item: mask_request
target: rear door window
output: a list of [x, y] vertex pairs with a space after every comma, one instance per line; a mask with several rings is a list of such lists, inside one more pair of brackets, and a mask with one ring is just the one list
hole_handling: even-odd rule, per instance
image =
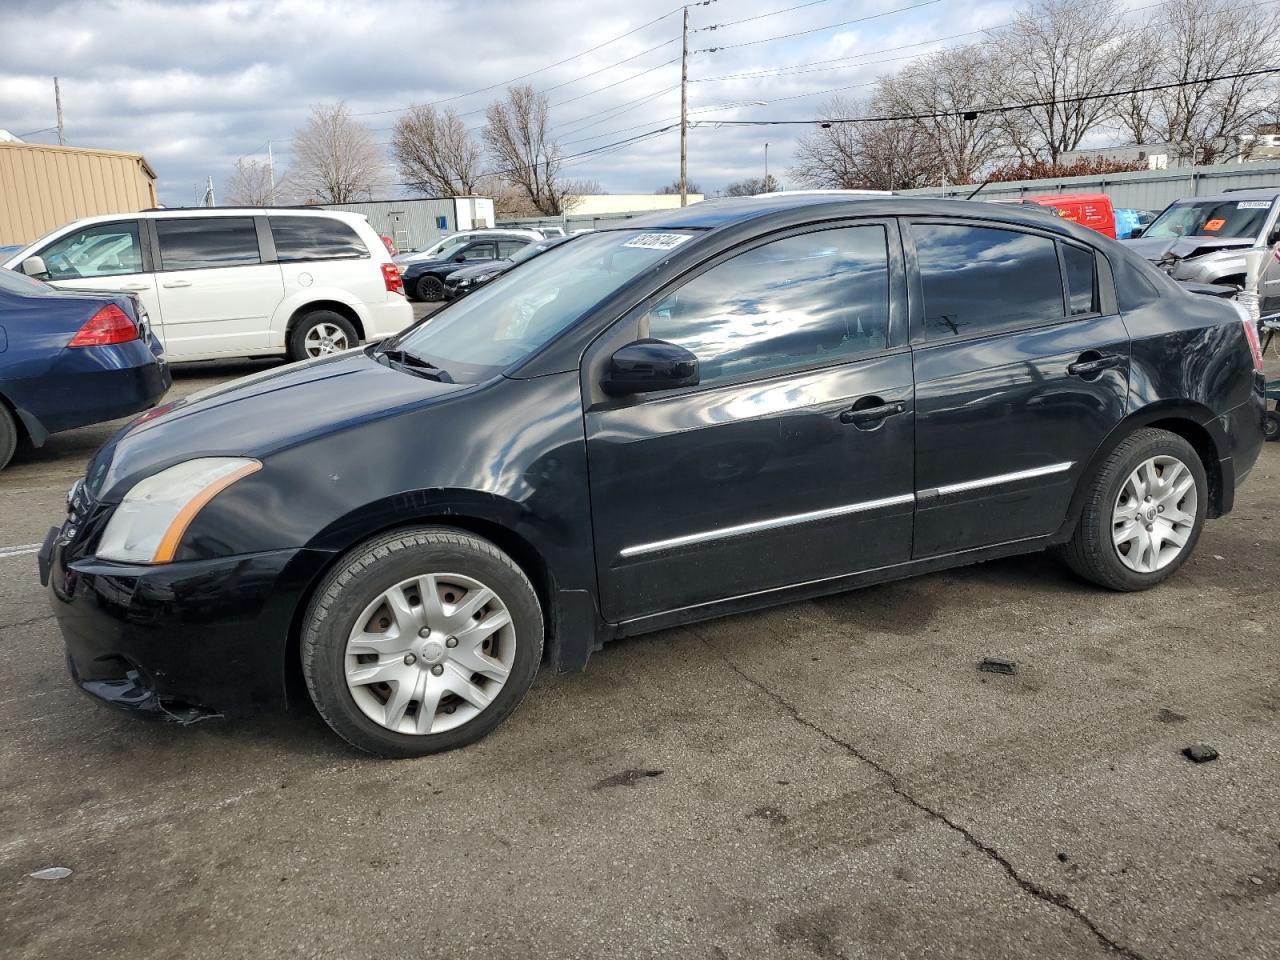
[[702, 384], [750, 375], [766, 376], [782, 370], [854, 358], [886, 348], [889, 313], [889, 268], [886, 231], [881, 225], [866, 225], [818, 231], [766, 243], [716, 265], [657, 302], [648, 312], [648, 336], [682, 345], [699, 357]]
[[911, 225], [923, 297], [926, 339], [933, 340], [979, 335], [1052, 322], [1064, 317], [1063, 285], [1055, 241], [1046, 237], [1010, 230], [978, 226], [916, 223]]
[[497, 256], [495, 244], [491, 241], [472, 244], [454, 256], [462, 256], [465, 261], [483, 261], [494, 260]]
[[130, 220], [92, 225], [75, 231], [55, 241], [40, 252], [51, 280], [66, 280], [134, 274], [143, 272], [142, 256], [138, 222]]
[[291, 262], [363, 258], [369, 255], [367, 248], [352, 228], [342, 221], [328, 217], [272, 216], [269, 220], [278, 262]]
[[527, 241], [519, 240], [503, 240], [498, 242], [498, 255], [502, 258], [508, 258], [527, 245]]
[[253, 218], [218, 217], [214, 218], [179, 218], [154, 220], [159, 242], [162, 269], [166, 271], [185, 270], [252, 265], [262, 263]]

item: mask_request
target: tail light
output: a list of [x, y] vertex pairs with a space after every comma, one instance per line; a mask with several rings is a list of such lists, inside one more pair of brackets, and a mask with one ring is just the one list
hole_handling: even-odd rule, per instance
[[113, 304], [109, 304], [103, 307], [86, 322], [69, 343], [69, 347], [82, 347], [101, 346], [124, 343], [138, 339], [139, 333], [137, 326], [119, 307]]
[[1245, 331], [1245, 335], [1250, 347], [1256, 372], [1263, 373], [1264, 363], [1256, 320], [1246, 315], [1242, 320]]
[[403, 280], [400, 271], [394, 263], [388, 262], [382, 264], [381, 268], [383, 273], [386, 290], [389, 292], [404, 295], [405, 290]]

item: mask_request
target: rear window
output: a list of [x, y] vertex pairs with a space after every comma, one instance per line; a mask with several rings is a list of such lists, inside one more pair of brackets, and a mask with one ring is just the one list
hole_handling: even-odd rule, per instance
[[368, 249], [351, 227], [342, 221], [327, 217], [273, 217], [269, 221], [278, 261], [283, 262], [361, 258], [369, 256]]
[[36, 296], [49, 295], [56, 293], [54, 289], [44, 282], [13, 270], [0, 268], [0, 292], [16, 294], [20, 296]]
[[156, 219], [155, 224], [159, 241], [162, 269], [168, 271], [252, 265], [262, 263], [253, 218], [218, 217], [214, 218], [190, 218]]

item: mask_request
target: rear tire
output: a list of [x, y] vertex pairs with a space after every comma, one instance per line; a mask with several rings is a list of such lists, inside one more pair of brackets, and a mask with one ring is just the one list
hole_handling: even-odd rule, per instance
[[16, 450], [19, 436], [17, 425], [13, 416], [4, 404], [0, 401], [0, 470], [7, 466]]
[[1264, 423], [1264, 436], [1266, 441], [1276, 441], [1280, 440], [1280, 412], [1274, 410], [1266, 412]]
[[415, 285], [415, 290], [418, 300], [426, 302], [441, 301], [444, 297], [444, 283], [440, 278], [428, 275], [420, 278]]
[[288, 340], [288, 357], [293, 361], [312, 359], [339, 352], [359, 345], [360, 339], [355, 327], [347, 318], [334, 311], [321, 309], [308, 312], [296, 322]]
[[303, 672], [313, 703], [333, 730], [357, 748], [387, 758], [416, 757], [465, 746], [487, 735], [515, 710], [532, 683], [542, 658], [543, 616], [534, 587], [513, 560], [489, 541], [457, 529], [425, 527], [394, 532], [359, 545], [345, 556], [317, 590], [302, 624], [301, 655]]
[[1098, 467], [1088, 483], [1080, 520], [1070, 541], [1060, 551], [1073, 572], [1096, 584], [1116, 591], [1143, 591], [1167, 579], [1184, 563], [1194, 549], [1203, 527], [1208, 500], [1208, 486], [1205, 470], [1194, 448], [1184, 438], [1164, 430], [1143, 428], [1126, 438]]

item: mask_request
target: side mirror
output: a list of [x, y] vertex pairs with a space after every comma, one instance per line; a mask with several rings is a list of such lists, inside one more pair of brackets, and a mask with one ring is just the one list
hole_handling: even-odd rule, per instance
[[1280, 226], [1278, 226], [1272, 230], [1267, 240], [1267, 246], [1272, 246], [1280, 242]]
[[657, 339], [642, 339], [626, 345], [612, 355], [608, 374], [602, 386], [607, 393], [617, 396], [651, 392], [696, 385], [700, 382], [698, 359], [692, 352], [678, 345]]
[[463, 254], [459, 254], [452, 259], [456, 263], [462, 263], [466, 262], [466, 258]]
[[22, 261], [21, 266], [22, 273], [32, 277], [43, 277], [49, 275], [45, 262], [41, 256], [31, 256]]
[[1140, 225], [1136, 225], [1129, 234], [1127, 238], [1130, 239], [1135, 239], [1141, 237], [1145, 229]]

